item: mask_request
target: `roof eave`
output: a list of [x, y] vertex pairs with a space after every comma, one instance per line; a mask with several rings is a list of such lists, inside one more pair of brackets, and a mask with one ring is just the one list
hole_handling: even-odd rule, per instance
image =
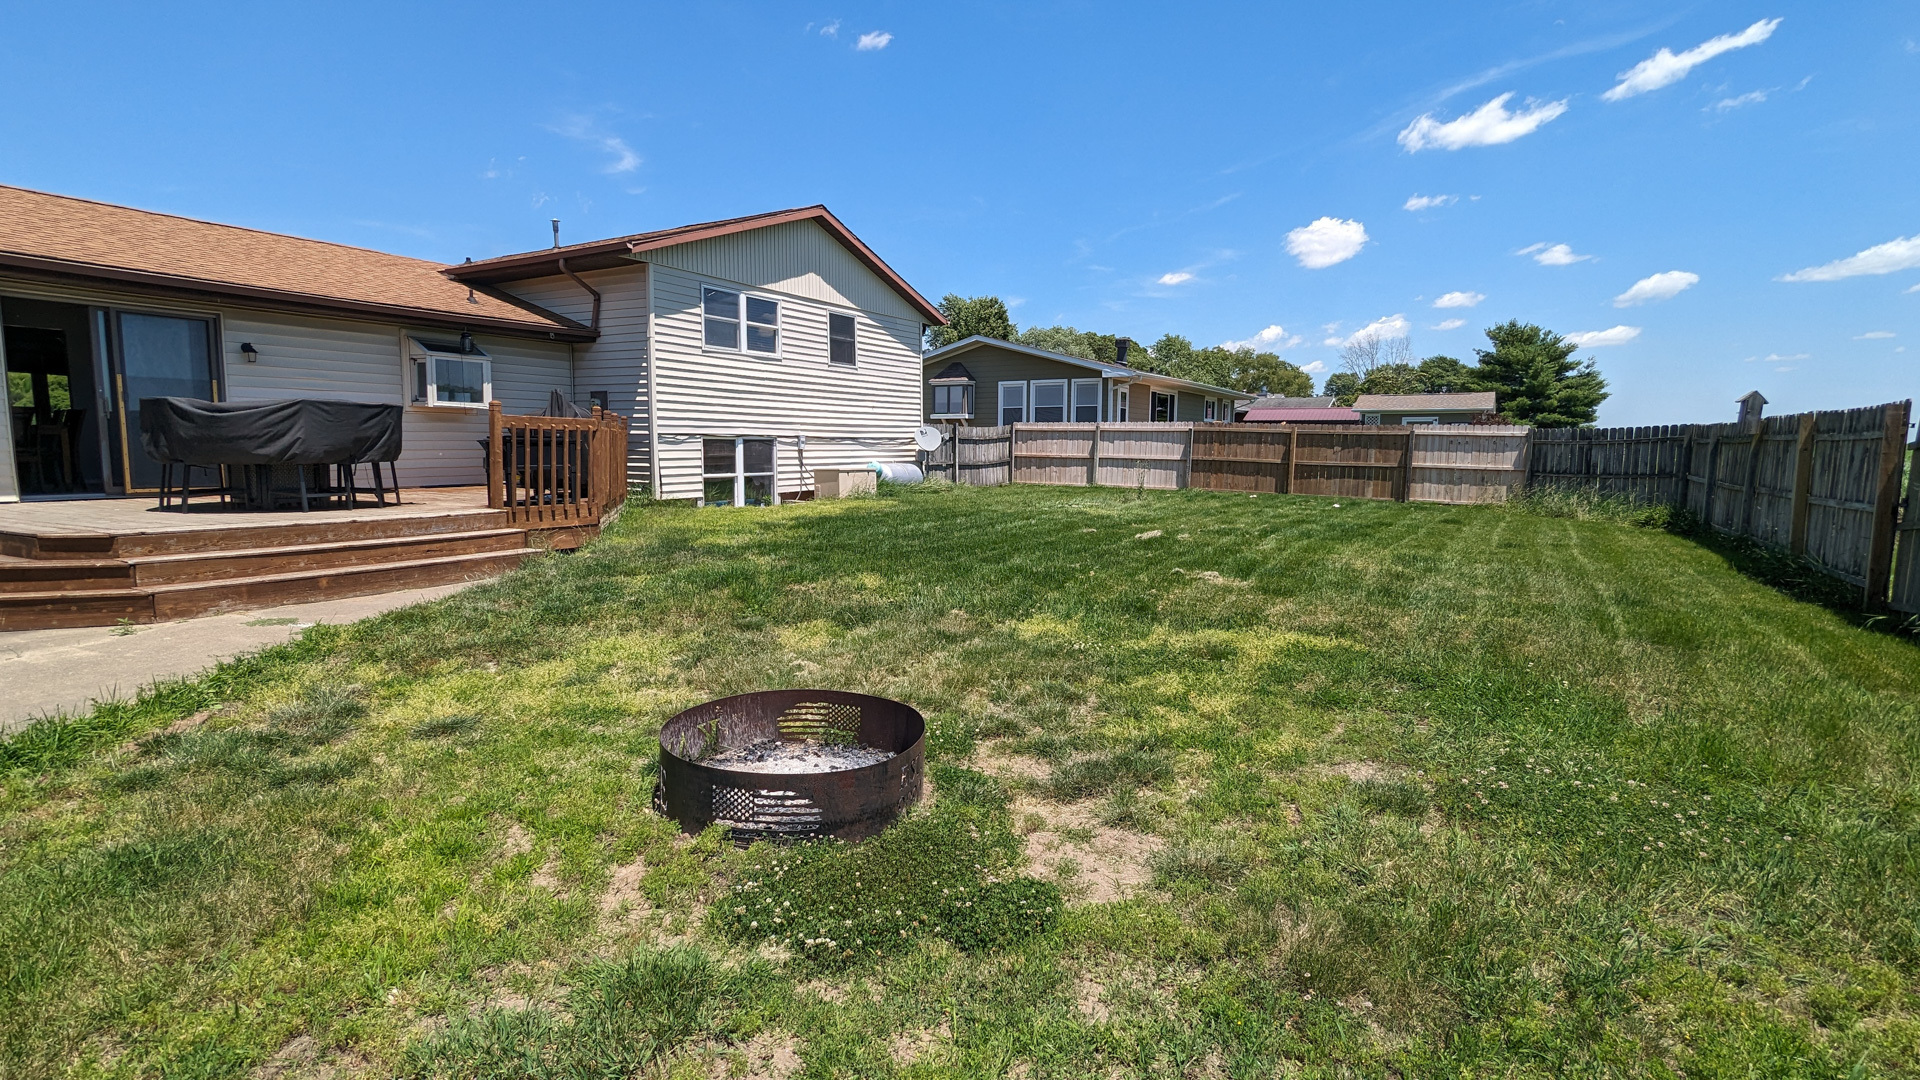
[[[512, 336], [538, 337], [573, 342], [595, 341], [599, 332], [562, 316], [548, 313], [553, 322], [522, 321], [482, 315], [469, 315], [401, 305], [389, 305], [229, 283], [0, 251], [0, 266], [53, 278], [91, 283], [104, 281], [142, 291], [220, 299], [249, 301], [282, 310], [335, 315], [347, 314], [417, 325], [457, 329], [480, 329]], [[526, 303], [488, 291], [488, 296], [525, 308]]]

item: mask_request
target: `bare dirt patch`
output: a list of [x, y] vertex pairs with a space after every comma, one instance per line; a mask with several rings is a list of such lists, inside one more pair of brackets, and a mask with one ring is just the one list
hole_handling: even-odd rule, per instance
[[890, 1042], [890, 1052], [895, 1064], [902, 1066], [911, 1065], [925, 1058], [941, 1043], [951, 1038], [951, 1028], [944, 1019], [937, 1027], [928, 1029], [916, 1029], [897, 1033]]
[[504, 857], [511, 858], [530, 852], [533, 846], [533, 839], [530, 832], [515, 820], [507, 825], [502, 846]]
[[1186, 576], [1195, 580], [1211, 584], [1233, 587], [1250, 587], [1252, 583], [1247, 580], [1227, 577], [1216, 571], [1191, 571], [1178, 568], [1174, 568], [1173, 573]]
[[1051, 768], [1045, 761], [1027, 756], [1003, 752], [998, 743], [988, 743], [980, 746], [975, 752], [974, 763], [979, 770], [998, 779], [1012, 781], [1043, 782], [1051, 776]]
[[633, 862], [614, 868], [608, 887], [599, 899], [598, 908], [603, 921], [615, 922], [643, 917], [651, 912], [651, 905], [641, 891], [640, 884], [647, 870], [644, 857], [637, 857]]
[[1126, 899], [1152, 882], [1151, 859], [1166, 846], [1162, 838], [1098, 824], [1090, 808], [1065, 805], [1017, 796], [1010, 806], [1015, 821], [1025, 833], [1025, 851], [1035, 874], [1057, 880], [1077, 903], [1104, 903]]
[[1077, 978], [1074, 989], [1076, 1004], [1081, 1014], [1096, 1023], [1106, 1023], [1110, 1017], [1110, 1011], [1104, 1000], [1105, 988], [1102, 984], [1083, 974]]
[[1408, 773], [1404, 768], [1365, 760], [1345, 762], [1324, 766], [1321, 771], [1327, 775], [1341, 777], [1356, 783], [1396, 780], [1404, 777]]
[[795, 1036], [772, 1030], [762, 1032], [714, 1062], [709, 1075], [715, 1080], [744, 1077], [753, 1080], [785, 1080], [798, 1072], [802, 1065]]
[[265, 1062], [254, 1068], [249, 1074], [250, 1080], [333, 1080], [365, 1073], [368, 1063], [362, 1056], [352, 1051], [335, 1051], [308, 1035], [302, 1034], [289, 1039]]
[[557, 898], [565, 898], [566, 890], [558, 875], [560, 860], [557, 853], [552, 853], [539, 869], [535, 871], [530, 880], [532, 886], [546, 889]]

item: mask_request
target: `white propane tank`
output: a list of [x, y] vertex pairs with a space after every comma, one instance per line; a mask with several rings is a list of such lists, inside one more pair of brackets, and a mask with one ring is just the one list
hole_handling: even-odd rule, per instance
[[886, 462], [869, 462], [866, 467], [878, 474], [878, 478], [883, 481], [902, 484], [916, 484], [923, 481], [924, 475], [918, 466], [908, 463]]

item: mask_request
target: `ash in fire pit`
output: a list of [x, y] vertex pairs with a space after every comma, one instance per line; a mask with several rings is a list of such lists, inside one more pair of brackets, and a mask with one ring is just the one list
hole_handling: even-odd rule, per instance
[[661, 728], [660, 779], [655, 791], [655, 808], [693, 834], [716, 822], [729, 828], [736, 842], [830, 836], [853, 841], [875, 834], [921, 798], [925, 720], [909, 706], [882, 698], [836, 691], [784, 690], [748, 694], [707, 703], [676, 715]]
[[709, 767], [759, 773], [807, 773], [832, 772], [860, 768], [885, 761], [895, 756], [894, 752], [880, 750], [863, 745], [790, 742], [779, 739], [767, 739], [702, 759], [699, 763]]

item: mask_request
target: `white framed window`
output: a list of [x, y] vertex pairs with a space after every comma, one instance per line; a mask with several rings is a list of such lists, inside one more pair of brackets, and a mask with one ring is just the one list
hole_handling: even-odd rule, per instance
[[1436, 425], [1440, 422], [1438, 416], [1407, 416], [1401, 418], [1400, 423], [1403, 425]]
[[1039, 423], [1065, 422], [1067, 418], [1067, 398], [1068, 380], [1032, 380], [1031, 385], [1031, 402], [1030, 413], [1032, 422]]
[[1150, 420], [1154, 422], [1171, 422], [1174, 418], [1174, 395], [1169, 393], [1152, 392]]
[[778, 504], [775, 439], [763, 437], [709, 437], [702, 440], [703, 478], [702, 506], [769, 506]]
[[713, 285], [702, 285], [703, 344], [706, 348], [773, 356], [780, 356], [780, 302], [774, 299]]
[[1075, 423], [1093, 423], [1100, 421], [1100, 379], [1075, 379], [1071, 385], [1072, 418]]
[[998, 383], [999, 425], [1006, 425], [1027, 421], [1027, 383], [1023, 381], [1011, 381]]
[[1110, 413], [1111, 418], [1116, 422], [1128, 422], [1130, 408], [1130, 388], [1124, 384], [1114, 387], [1114, 396], [1113, 407]]
[[1209, 398], [1204, 401], [1203, 415], [1204, 421], [1214, 421], [1216, 418], [1216, 400]]
[[851, 366], [856, 364], [857, 347], [856, 336], [856, 322], [854, 316], [830, 312], [828, 317], [829, 337], [829, 363], [837, 365]]
[[937, 419], [970, 419], [973, 415], [973, 403], [974, 385], [970, 383], [945, 383], [932, 385], [932, 400], [931, 417]]
[[486, 408], [492, 396], [490, 356], [464, 335], [460, 340], [452, 341], [418, 338], [410, 338], [410, 400], [413, 405], [432, 407]]

